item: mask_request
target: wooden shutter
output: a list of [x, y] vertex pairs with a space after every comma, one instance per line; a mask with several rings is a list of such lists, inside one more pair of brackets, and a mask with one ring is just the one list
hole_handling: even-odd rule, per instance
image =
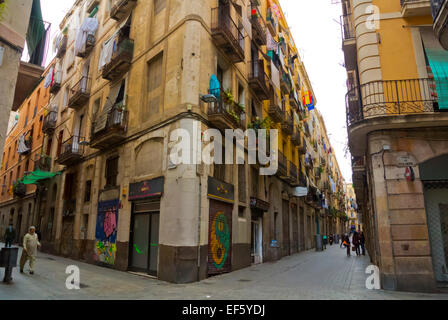
[[148, 71], [148, 89], [147, 108], [143, 115], [145, 121], [150, 116], [159, 113], [162, 100], [162, 88], [163, 90], [162, 81], [162, 72], [163, 58], [163, 54], [159, 54], [149, 62]]

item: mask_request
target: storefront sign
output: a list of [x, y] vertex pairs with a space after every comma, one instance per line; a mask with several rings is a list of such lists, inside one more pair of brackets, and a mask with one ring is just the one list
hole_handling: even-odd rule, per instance
[[152, 197], [158, 197], [162, 196], [163, 192], [164, 182], [164, 177], [160, 177], [155, 179], [131, 184], [129, 186], [129, 201], [144, 199]]
[[258, 209], [264, 211], [268, 211], [270, 206], [270, 204], [269, 203], [259, 199], [252, 197], [250, 199], [250, 207], [253, 209]]
[[234, 185], [223, 182], [211, 177], [208, 177], [208, 196], [209, 198], [230, 203], [234, 203]]
[[406, 155], [408, 156], [401, 156], [397, 157], [397, 166], [400, 167], [412, 167], [416, 165], [415, 162], [415, 161], [412, 156]]

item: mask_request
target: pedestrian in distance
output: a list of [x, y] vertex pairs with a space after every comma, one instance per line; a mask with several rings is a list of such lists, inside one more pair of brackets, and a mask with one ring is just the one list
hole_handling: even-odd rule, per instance
[[359, 233], [355, 231], [354, 233], [352, 242], [356, 252], [356, 255], [359, 256], [361, 255], [360, 248], [360, 235]]
[[35, 227], [31, 226], [28, 233], [24, 236], [23, 243], [23, 249], [20, 261], [20, 272], [23, 273], [23, 269], [27, 261], [29, 261], [30, 273], [31, 275], [34, 274], [34, 269], [37, 253], [37, 247], [40, 247], [41, 245], [38, 239], [38, 237], [35, 231]]
[[14, 228], [12, 223], [10, 223], [5, 232], [4, 237], [5, 244], [5, 248], [11, 247], [16, 235]]
[[363, 231], [361, 231], [360, 236], [360, 244], [362, 251], [362, 255], [364, 256], [366, 255], [365, 244], [365, 236]]
[[39, 227], [38, 227], [35, 232], [36, 233], [38, 237], [38, 240], [40, 243], [41, 239], [41, 233], [39, 229]]
[[324, 235], [323, 238], [323, 249], [326, 250], [326, 246], [328, 242], [328, 240], [327, 235]]
[[340, 238], [341, 239], [340, 248], [342, 248], [343, 247], [345, 238], [345, 235], [342, 235], [341, 233]]
[[329, 240], [330, 246], [332, 246], [334, 239], [333, 235], [331, 234], [330, 233]]
[[350, 239], [348, 235], [345, 235], [343, 239], [343, 244], [346, 248], [347, 256], [350, 257], [351, 255], [350, 251], [351, 247]]

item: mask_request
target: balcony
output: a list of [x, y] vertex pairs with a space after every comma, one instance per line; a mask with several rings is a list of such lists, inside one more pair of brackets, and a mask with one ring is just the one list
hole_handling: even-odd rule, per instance
[[282, 92], [289, 95], [292, 90], [292, 83], [289, 74], [283, 71], [283, 69], [281, 70], [281, 74], [280, 83]]
[[210, 102], [208, 109], [208, 118], [211, 124], [217, 128], [223, 130], [228, 129], [232, 129], [241, 128], [242, 124], [241, 115], [242, 111], [233, 100], [227, 92], [221, 90], [219, 94], [214, 92], [215, 97], [217, 98], [217, 102]]
[[298, 185], [298, 171], [297, 167], [293, 162], [289, 161], [288, 160], [289, 164], [289, 179], [291, 184], [294, 185]]
[[303, 125], [305, 135], [309, 138], [310, 136], [311, 138], [311, 133], [308, 122], [306, 121], [304, 121]]
[[401, 13], [403, 17], [409, 17], [422, 16], [431, 15], [431, 5], [430, 0], [400, 0], [401, 6]]
[[274, 37], [277, 35], [277, 31], [278, 23], [277, 19], [272, 11], [272, 9], [268, 7], [267, 12], [266, 24], [273, 38]]
[[283, 111], [282, 128], [283, 133], [284, 133], [287, 135], [292, 135], [294, 132], [294, 126], [293, 119], [291, 113], [287, 111]]
[[110, 14], [110, 18], [111, 18], [118, 21], [122, 20], [124, 17], [128, 16], [129, 12], [134, 8], [137, 2], [137, 0], [115, 0], [112, 7], [111, 6]]
[[265, 72], [264, 65], [264, 60], [258, 60], [256, 61], [251, 61], [249, 64], [250, 71], [249, 74], [249, 84], [250, 88], [254, 91], [255, 95], [261, 100], [269, 100], [269, 79]]
[[42, 132], [45, 134], [52, 135], [54, 132], [56, 127], [58, 115], [57, 111], [51, 111], [47, 113], [47, 114], [44, 118], [42, 128]]
[[355, 70], [357, 63], [357, 58], [356, 37], [355, 30], [353, 24], [353, 20], [352, 14], [348, 14], [340, 17], [341, 30], [342, 34], [343, 44], [343, 48], [345, 60], [345, 65], [347, 70]]
[[13, 187], [13, 193], [14, 197], [17, 197], [22, 198], [26, 196], [26, 185], [20, 182], [17, 182]]
[[434, 30], [436, 36], [439, 40], [444, 49], [448, 50], [448, 22], [447, 24], [448, 18], [448, 1], [444, 0], [440, 0], [432, 5], [433, 11], [433, 18], [434, 22], [433, 26]]
[[279, 151], [278, 154], [278, 169], [277, 173], [280, 177], [285, 178], [283, 177], [288, 177], [287, 162], [287, 160], [283, 153]]
[[81, 137], [77, 136], [73, 136], [63, 143], [61, 147], [61, 152], [58, 156], [56, 162], [61, 165], [69, 166], [74, 164], [80, 161], [83, 156], [84, 150], [84, 145], [85, 139]]
[[34, 166], [35, 170], [45, 171], [47, 172], [51, 171], [51, 164], [52, 158], [46, 155], [40, 155], [36, 154], [34, 162], [35, 164]]
[[90, 33], [91, 34], [87, 34], [87, 36], [84, 50], [81, 50], [76, 53], [76, 55], [77, 57], [86, 58], [94, 48], [96, 42], [95, 35]]
[[305, 138], [303, 136], [300, 141], [301, 141], [300, 145], [299, 146], [299, 150], [298, 150], [300, 155], [305, 155], [307, 151], [307, 143]]
[[270, 104], [268, 110], [268, 114], [274, 122], [280, 123], [283, 119], [283, 113], [281, 107], [280, 109], [278, 98], [276, 94], [271, 90], [271, 95]]
[[126, 136], [128, 121], [128, 112], [122, 104], [118, 105], [116, 104], [106, 113], [100, 115], [100, 119], [93, 125], [92, 132], [91, 142], [90, 144], [92, 148], [101, 149], [105, 149], [115, 145], [124, 140]]
[[117, 48], [112, 54], [110, 62], [105, 65], [102, 70], [102, 77], [110, 81], [116, 80], [129, 70], [133, 58], [134, 48], [134, 41], [130, 39], [126, 38], [118, 42]]
[[300, 108], [299, 107], [299, 101], [297, 93], [294, 89], [289, 95], [289, 102], [290, 106], [296, 109]]
[[257, 45], [262, 46], [266, 45], [267, 43], [266, 30], [266, 25], [257, 5], [255, 5], [252, 3], [251, 7], [251, 11], [252, 11], [250, 20], [251, 20], [252, 27], [252, 31], [253, 39]]
[[236, 24], [230, 15], [230, 1], [229, 3], [212, 9], [211, 30], [213, 39], [217, 47], [224, 51], [224, 52], [233, 63], [243, 62], [245, 58], [244, 44], [245, 40], [242, 30], [242, 25]]
[[365, 138], [368, 133], [373, 131], [398, 128], [410, 128], [421, 127], [444, 126], [448, 120], [448, 113], [439, 113], [438, 104], [438, 97], [435, 83], [433, 79], [411, 79], [407, 80], [396, 80], [378, 81], [370, 82], [355, 88], [349, 91], [346, 96], [346, 105], [347, 125], [349, 132], [349, 138], [350, 148], [354, 156], [359, 156], [364, 154], [365, 148]]
[[297, 129], [291, 136], [291, 141], [293, 145], [297, 147], [298, 146], [300, 146], [300, 134]]
[[84, 106], [88, 101], [90, 96], [90, 80], [87, 76], [83, 76], [70, 90], [69, 94], [68, 107], [77, 110]]
[[57, 52], [56, 57], [60, 59], [65, 55], [67, 48], [68, 40], [68, 36], [66, 35], [62, 36], [61, 36], [58, 43], [57, 44]]
[[52, 94], [56, 94], [61, 89], [61, 85], [62, 73], [61, 71], [56, 71], [54, 75], [54, 79], [52, 84], [50, 88], [50, 93]]

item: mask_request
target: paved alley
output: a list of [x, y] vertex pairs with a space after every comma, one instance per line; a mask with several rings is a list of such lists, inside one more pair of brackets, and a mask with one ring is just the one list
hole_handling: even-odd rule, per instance
[[[0, 299], [162, 299], [216, 300], [225, 299], [234, 300], [257, 299], [277, 300], [300, 299], [443, 299], [448, 299], [448, 294], [423, 294], [392, 292], [380, 290], [366, 290], [365, 285], [366, 276], [364, 272], [369, 263], [368, 257], [345, 257], [345, 250], [336, 246], [329, 247], [325, 252], [309, 251], [284, 258], [280, 261], [258, 265], [220, 276], [210, 278], [199, 283], [180, 285], [168, 283], [154, 279], [101, 267], [46, 254], [39, 253], [34, 275], [29, 275], [25, 266], [25, 274], [20, 274], [18, 267], [13, 270], [13, 284], [0, 284]], [[65, 270], [68, 265], [76, 265], [80, 268], [81, 290], [69, 290], [65, 287], [66, 277]], [[0, 270], [0, 276], [3, 280], [4, 269]]]

